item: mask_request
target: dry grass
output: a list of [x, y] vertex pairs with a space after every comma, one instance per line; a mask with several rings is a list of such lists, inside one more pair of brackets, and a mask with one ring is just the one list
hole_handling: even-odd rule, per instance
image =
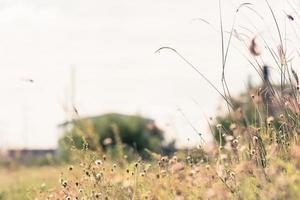
[[43, 190], [45, 185], [49, 188], [57, 186], [57, 176], [58, 178], [62, 169], [59, 167], [53, 167], [49, 166], [47, 167], [18, 167], [13, 169], [11, 168], [0, 168], [0, 199], [10, 200], [23, 199], [33, 199], [39, 192]]
[[[266, 1], [277, 31], [278, 42], [275, 46], [268, 44], [262, 35], [252, 36], [246, 36], [249, 40], [243, 39], [235, 29], [235, 20], [229, 34], [227, 46], [225, 44], [226, 39], [220, 10], [220, 24], [222, 44], [222, 82], [223, 90], [219, 90], [211, 81], [180, 53], [172, 47], [163, 47], [158, 50], [166, 49], [172, 51], [189, 65], [197, 73], [225, 100], [229, 112], [225, 115], [229, 124], [210, 124], [212, 130], [216, 130], [215, 141], [200, 148], [206, 152], [200, 155], [190, 153], [186, 156], [182, 156], [179, 151], [176, 155], [169, 157], [153, 154], [152, 160], [143, 160], [129, 161], [125, 159], [114, 159], [106, 157], [98, 151], [92, 152], [86, 150], [79, 153], [71, 166], [39, 168], [21, 168], [14, 171], [0, 170], [0, 185], [4, 199], [58, 199], [114, 199], [118, 200], [127, 199], [139, 200], [143, 199], [160, 200], [173, 199], [178, 200], [213, 199], [300, 199], [300, 148], [299, 139], [300, 127], [299, 82], [297, 73], [292, 69], [292, 63], [286, 58], [287, 48], [285, 44], [286, 35], [282, 34], [276, 16], [270, 4]], [[263, 80], [262, 87], [246, 98], [251, 99], [239, 108], [230, 95], [225, 77], [226, 61], [232, 39], [238, 39], [246, 48], [249, 54], [244, 56]], [[280, 82], [277, 87], [268, 77], [268, 70], [258, 49], [256, 38], [263, 41], [265, 49], [270, 55], [280, 72]], [[293, 22], [300, 18], [296, 16], [287, 15], [288, 19]], [[241, 4], [236, 12], [234, 21], [241, 6], [248, 8], [251, 4]], [[119, 151], [123, 152], [122, 145], [118, 145]], [[250, 119], [246, 111], [252, 114]], [[287, 96], [286, 89], [291, 90]]]
[[[220, 149], [215, 147], [208, 147], [209, 151], [207, 153], [212, 156], [210, 162], [204, 162], [194, 163], [193, 158], [188, 156], [186, 159], [181, 159], [176, 156], [170, 158], [162, 157], [158, 160], [152, 162], [140, 161], [129, 163], [125, 160], [113, 161], [109, 159], [104, 160], [99, 154], [99, 159], [95, 160], [85, 161], [74, 165], [66, 166], [62, 169], [55, 169], [45, 168], [31, 171], [24, 169], [12, 174], [9, 179], [13, 176], [19, 175], [23, 173], [28, 173], [28, 177], [32, 175], [40, 182], [35, 185], [40, 187], [40, 183], [46, 183], [41, 190], [33, 189], [36, 199], [131, 199], [214, 199], [300, 199], [300, 148], [297, 144], [287, 151], [283, 157], [278, 155], [280, 151], [279, 146], [275, 144], [268, 147], [266, 159], [267, 163], [266, 167], [262, 167], [258, 157], [259, 153], [254, 151], [248, 152], [247, 147], [243, 146], [238, 147], [239, 154], [240, 158], [224, 149], [220, 151]], [[59, 176], [58, 170], [62, 172]]]

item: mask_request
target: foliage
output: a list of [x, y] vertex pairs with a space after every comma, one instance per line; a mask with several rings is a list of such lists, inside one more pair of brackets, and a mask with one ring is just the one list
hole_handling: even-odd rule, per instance
[[[163, 132], [155, 124], [153, 120], [144, 118], [139, 116], [134, 116], [111, 113], [99, 116], [75, 119], [72, 122], [68, 122], [62, 125], [65, 131], [64, 135], [60, 142], [60, 153], [67, 159], [66, 150], [72, 146], [77, 149], [87, 148], [94, 151], [104, 151], [109, 152], [117, 157], [123, 156], [123, 150], [128, 153], [133, 150], [139, 152], [141, 155], [146, 156], [145, 149], [156, 152], [161, 152], [175, 149], [174, 148], [174, 143], [165, 144]], [[70, 144], [66, 146], [65, 144]]]

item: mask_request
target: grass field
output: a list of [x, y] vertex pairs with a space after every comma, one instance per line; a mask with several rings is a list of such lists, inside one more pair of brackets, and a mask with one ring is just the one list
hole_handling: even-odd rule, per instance
[[268, 153], [266, 157], [267, 165], [262, 167], [257, 153], [254, 153], [252, 158], [243, 160], [242, 155], [246, 156], [248, 153], [243, 146], [239, 147], [239, 160], [231, 153], [213, 148], [209, 152], [212, 159], [196, 162], [194, 157], [190, 156], [185, 158], [176, 156], [168, 157], [156, 157], [151, 162], [139, 160], [132, 162], [128, 162], [124, 159], [115, 160], [105, 159], [99, 156], [99, 159], [84, 159], [76, 164], [72, 165], [40, 167], [20, 167], [13, 169], [0, 169], [0, 177], [1, 199], [16, 200], [21, 199], [65, 199], [69, 200], [78, 199], [119, 199], [147, 199], [158, 200], [171, 199], [182, 200], [205, 199], [254, 199], [300, 199], [300, 146], [294, 145], [283, 154], [278, 145], [271, 145], [265, 149]]
[[61, 168], [59, 167], [53, 167], [49, 166], [47, 167], [18, 167], [14, 169], [0, 168], [0, 199], [10, 200], [25, 199], [34, 199], [34, 196], [38, 194], [41, 191], [46, 188], [50, 188], [59, 186], [58, 177], [60, 176]]

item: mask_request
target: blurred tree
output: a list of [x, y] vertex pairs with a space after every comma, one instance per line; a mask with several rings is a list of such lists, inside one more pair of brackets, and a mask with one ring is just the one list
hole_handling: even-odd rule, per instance
[[103, 115], [76, 119], [71, 122], [66, 122], [59, 126], [63, 128], [64, 132], [63, 136], [59, 142], [60, 150], [67, 150], [65, 144], [69, 144], [78, 149], [85, 148], [92, 150], [100, 150], [98, 151], [107, 150], [114, 151], [113, 154], [122, 154], [123, 149], [132, 148], [141, 154], [145, 155], [145, 148], [155, 152], [163, 153], [171, 150], [175, 150], [173, 142], [163, 145], [165, 142], [162, 130], [157, 127], [154, 120], [134, 115], [125, 115], [113, 113]]

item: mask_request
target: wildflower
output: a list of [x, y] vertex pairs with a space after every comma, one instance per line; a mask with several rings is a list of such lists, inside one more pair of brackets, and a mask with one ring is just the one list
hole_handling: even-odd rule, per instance
[[231, 135], [227, 135], [225, 138], [226, 141], [229, 142], [233, 140], [235, 138]]
[[66, 188], [68, 184], [66, 180], [65, 179], [62, 183], [62, 186]]
[[220, 159], [222, 160], [226, 160], [228, 158], [227, 154], [220, 154]]
[[280, 114], [280, 118], [283, 119], [284, 117], [284, 115], [282, 114]]
[[66, 196], [66, 200], [71, 200], [71, 197], [70, 196]]
[[190, 170], [192, 171], [189, 171], [188, 175], [192, 177], [193, 176], [197, 173], [196, 172], [195, 170]]
[[230, 127], [229, 127], [231, 131], [235, 130], [237, 127], [238, 126], [234, 123], [230, 124]]
[[254, 143], [255, 142], [257, 142], [258, 138], [257, 136], [253, 136]]
[[45, 182], [44, 184], [43, 182], [41, 185], [41, 188], [45, 188], [46, 186]]
[[235, 145], [239, 144], [238, 143], [238, 140], [236, 139], [235, 139], [231, 142]]
[[113, 164], [113, 168], [117, 168], [117, 165], [115, 164]]
[[106, 158], [106, 155], [103, 155], [103, 159], [105, 162]]
[[83, 189], [79, 189], [78, 192], [81, 193], [83, 192]]
[[286, 100], [284, 104], [287, 108], [289, 106], [289, 102], [287, 101]]
[[210, 165], [207, 164], [205, 167], [208, 171], [210, 169]]
[[105, 138], [103, 141], [103, 145], [107, 146], [108, 145], [112, 144], [112, 139], [108, 137], [109, 138]]
[[236, 178], [235, 177], [235, 173], [231, 171], [230, 174], [229, 174], [232, 179]]
[[101, 165], [102, 163], [102, 161], [100, 160], [96, 160], [95, 163], [97, 165]]
[[178, 161], [178, 157], [177, 156], [173, 156], [173, 158], [171, 158], [175, 161]]
[[69, 168], [69, 171], [71, 171], [73, 170], [73, 166], [71, 166], [73, 165], [69, 166], [68, 170]]
[[95, 193], [95, 198], [100, 198], [102, 194], [100, 193]]
[[91, 176], [90, 175], [89, 171], [85, 171], [85, 173], [87, 176]]
[[267, 124], [270, 126], [274, 121], [274, 117], [271, 116], [267, 118]]
[[87, 150], [88, 148], [88, 144], [86, 143], [84, 144], [83, 145], [83, 149]]
[[83, 162], [81, 162], [80, 165], [82, 167], [84, 167], [86, 164]]
[[162, 163], [163, 162], [167, 162], [168, 160], [169, 159], [165, 156], [161, 158]]
[[101, 178], [101, 174], [99, 173], [97, 173], [95, 177], [96, 177], [96, 180], [100, 180]]
[[143, 172], [139, 174], [141, 175], [140, 176], [144, 177], [145, 175], [145, 173]]
[[222, 128], [222, 124], [218, 124], [215, 126], [219, 129]]

